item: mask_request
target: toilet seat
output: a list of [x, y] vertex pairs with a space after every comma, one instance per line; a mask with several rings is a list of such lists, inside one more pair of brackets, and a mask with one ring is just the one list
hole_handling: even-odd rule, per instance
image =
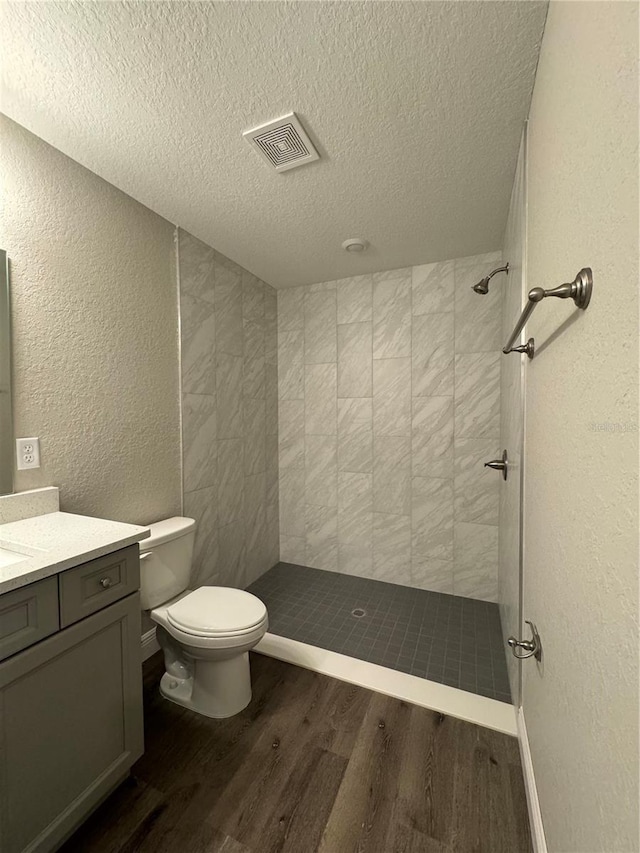
[[246, 591], [224, 587], [202, 587], [181, 598], [166, 609], [166, 617], [169, 624], [179, 632], [195, 638], [230, 640], [234, 638], [243, 639], [263, 627], [267, 618], [266, 607], [261, 600]]

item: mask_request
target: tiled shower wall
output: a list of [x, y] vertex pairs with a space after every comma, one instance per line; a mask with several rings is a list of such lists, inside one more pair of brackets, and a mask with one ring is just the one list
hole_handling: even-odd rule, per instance
[[470, 287], [501, 261], [499, 252], [278, 291], [278, 368], [280, 499], [280, 559], [285, 561], [470, 597], [496, 600], [497, 581], [499, 473], [483, 467], [484, 462], [499, 455], [501, 310], [500, 292], [505, 276], [495, 276], [488, 296], [475, 295]]
[[278, 561], [278, 427], [276, 291], [186, 232], [178, 230], [181, 331], [184, 513], [198, 521], [194, 559], [194, 584], [218, 584], [244, 588]]

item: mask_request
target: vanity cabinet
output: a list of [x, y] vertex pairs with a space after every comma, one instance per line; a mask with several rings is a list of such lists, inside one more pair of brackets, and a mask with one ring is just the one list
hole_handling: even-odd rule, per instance
[[[0, 850], [4, 853], [49, 853], [57, 848], [91, 811], [126, 775], [143, 750], [143, 738], [138, 545], [134, 545], [0, 597], [0, 616], [5, 597], [21, 593], [26, 602], [33, 601], [28, 589], [48, 583], [43, 607], [48, 615], [48, 638], [38, 641], [37, 631], [20, 631], [20, 617], [13, 617], [22, 641], [30, 636], [32, 644], [0, 663]], [[52, 627], [50, 610], [51, 580], [55, 585], [57, 627]], [[22, 621], [28, 620], [23, 606]]]

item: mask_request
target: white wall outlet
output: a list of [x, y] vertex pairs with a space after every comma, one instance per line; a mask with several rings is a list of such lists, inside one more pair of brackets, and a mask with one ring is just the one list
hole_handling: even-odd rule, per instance
[[39, 438], [34, 437], [30, 438], [20, 438], [16, 440], [17, 460], [17, 466], [18, 470], [31, 469], [40, 467], [40, 457]]

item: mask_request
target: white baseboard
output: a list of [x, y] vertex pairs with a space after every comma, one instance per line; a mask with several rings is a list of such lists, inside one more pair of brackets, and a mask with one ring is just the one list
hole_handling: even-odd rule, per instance
[[156, 638], [156, 631], [155, 627], [143, 634], [141, 638], [142, 654], [142, 661], [144, 662], [156, 652], [161, 650]]
[[547, 847], [536, 784], [532, 760], [527, 733], [523, 709], [519, 708], [517, 715], [517, 728], [526, 793], [534, 853], [547, 853]]
[[427, 708], [513, 736], [517, 735], [515, 712], [512, 705], [494, 700], [431, 681], [276, 635], [267, 633], [253, 651], [272, 657]]

